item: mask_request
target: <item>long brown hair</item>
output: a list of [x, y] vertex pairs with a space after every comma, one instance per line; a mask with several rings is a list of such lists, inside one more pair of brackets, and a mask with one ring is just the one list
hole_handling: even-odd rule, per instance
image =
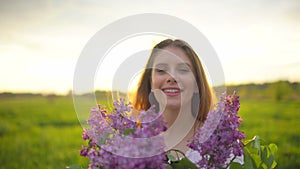
[[147, 63], [144, 71], [139, 82], [134, 101], [134, 105], [135, 109], [140, 110], [145, 110], [149, 109], [151, 105], [149, 99], [149, 95], [151, 91], [151, 81], [153, 62], [156, 55], [156, 49], [163, 49], [167, 47], [174, 47], [182, 49], [189, 58], [191, 62], [194, 69], [194, 74], [197, 84], [199, 92], [199, 104], [196, 104], [200, 107], [198, 108], [197, 121], [198, 124], [194, 127], [198, 127], [203, 124], [212, 105], [212, 92], [202, 65], [198, 56], [195, 52], [190, 46], [189, 44], [182, 40], [177, 39], [175, 40], [170, 39], [166, 39], [155, 45], [152, 51]]

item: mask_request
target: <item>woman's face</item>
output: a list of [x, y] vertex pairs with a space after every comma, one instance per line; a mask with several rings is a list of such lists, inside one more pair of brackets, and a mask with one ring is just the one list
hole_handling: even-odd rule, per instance
[[194, 68], [190, 60], [183, 50], [179, 48], [175, 47], [167, 47], [160, 51], [154, 60], [152, 72], [151, 83], [152, 91], [154, 91], [155, 96], [159, 103], [163, 103], [166, 108], [175, 108], [180, 109], [182, 105], [191, 105], [191, 99], [195, 91], [197, 91], [197, 84], [195, 80], [194, 74], [193, 72]]

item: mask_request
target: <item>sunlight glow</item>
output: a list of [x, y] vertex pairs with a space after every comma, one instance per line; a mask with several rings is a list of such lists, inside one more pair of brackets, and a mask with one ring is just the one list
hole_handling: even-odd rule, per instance
[[[185, 2], [161, 1], [129, 4], [125, 2], [119, 2], [119, 6], [98, 1], [76, 2], [66, 2], [62, 1], [50, 3], [40, 3], [33, 5], [31, 1], [17, 4], [12, 1], [1, 2], [1, 6], [5, 7], [0, 12], [1, 31], [0, 36], [0, 75], [1, 79], [0, 92], [36, 92], [64, 94], [72, 90], [74, 71], [76, 67], [77, 60], [86, 44], [93, 35], [107, 25], [117, 20], [131, 15], [148, 12], [172, 15], [186, 21], [194, 26], [205, 35], [216, 51], [224, 70], [225, 82], [229, 84], [260, 83], [279, 80], [300, 81], [300, 55], [299, 51], [300, 37], [299, 11], [295, 8], [300, 5], [298, 1], [281, 1], [275, 2], [261, 1], [237, 2], [233, 3], [220, 1], [216, 2], [192, 1]], [[153, 46], [169, 36], [148, 33], [150, 35], [136, 35], [123, 40], [109, 51], [101, 64], [99, 63], [94, 82], [94, 90], [111, 90], [113, 78], [119, 66], [131, 56], [143, 50], [150, 50]], [[126, 91], [132, 91], [138, 80], [139, 75], [135, 75], [121, 90]], [[168, 29], [177, 29], [171, 27]]]

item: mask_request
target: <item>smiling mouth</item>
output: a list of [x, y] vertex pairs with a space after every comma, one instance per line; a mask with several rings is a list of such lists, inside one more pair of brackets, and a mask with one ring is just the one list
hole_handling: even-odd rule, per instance
[[168, 88], [166, 89], [162, 89], [163, 92], [168, 96], [174, 97], [175, 96], [179, 96], [182, 91], [183, 90], [181, 90], [178, 88]]
[[179, 93], [181, 91], [178, 89], [164, 89], [163, 92], [168, 93]]

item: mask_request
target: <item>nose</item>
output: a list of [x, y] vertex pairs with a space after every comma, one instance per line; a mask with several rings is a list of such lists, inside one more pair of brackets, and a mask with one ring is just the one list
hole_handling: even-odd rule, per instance
[[175, 77], [173, 75], [169, 74], [167, 78], [167, 83], [177, 83], [177, 81]]

